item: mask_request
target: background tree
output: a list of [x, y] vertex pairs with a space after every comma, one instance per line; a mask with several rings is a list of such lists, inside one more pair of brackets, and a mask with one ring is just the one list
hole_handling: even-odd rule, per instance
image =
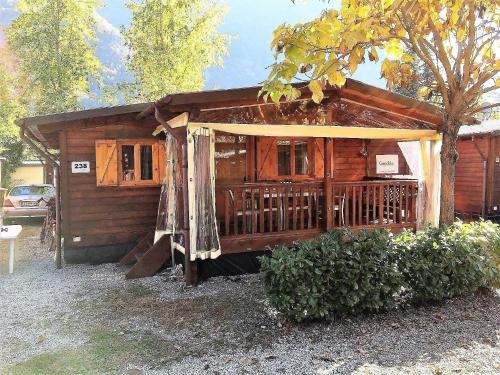
[[[299, 95], [298, 91], [289, 84], [294, 78], [312, 79], [309, 85], [314, 101], [319, 102], [323, 97], [322, 89], [326, 83], [338, 86], [344, 85], [346, 74], [353, 74], [359, 65], [367, 60], [378, 61], [380, 52], [384, 51], [387, 57], [382, 62], [381, 71], [389, 89], [408, 86], [413, 78], [412, 55], [404, 53], [404, 48], [413, 51], [430, 70], [433, 76], [432, 86], [428, 86], [420, 90], [422, 96], [433, 89], [438, 91], [442, 99], [444, 123], [439, 130], [443, 136], [441, 155], [442, 168], [440, 220], [441, 225], [451, 223], [454, 218], [454, 193], [455, 165], [458, 157], [456, 146], [459, 128], [463, 124], [473, 122], [473, 116], [485, 109], [480, 100], [483, 95], [499, 88], [500, 61], [497, 56], [499, 50], [500, 20], [497, 0], [342, 0], [340, 10], [333, 9], [325, 11], [320, 17], [309, 22], [292, 26], [285, 24], [276, 29], [271, 46], [275, 49], [277, 59], [262, 90], [276, 102], [283, 94], [292, 99]], [[487, 106], [500, 106], [499, 102]]]
[[7, 30], [8, 43], [18, 58], [21, 72], [29, 82], [29, 89], [30, 109], [37, 114], [42, 114], [82, 109], [81, 100], [90, 96], [90, 87], [93, 81], [98, 81], [100, 73], [100, 64], [95, 54], [95, 12], [100, 3], [96, 0], [20, 0], [17, 6], [18, 16]]
[[132, 10], [133, 16], [132, 24], [128, 30], [123, 30], [123, 34], [130, 52], [127, 63], [127, 67], [135, 76], [135, 83], [127, 86], [132, 96], [142, 101], [149, 100], [155, 100], [169, 93], [188, 91], [197, 91], [203, 88], [205, 81], [204, 73], [210, 66], [223, 66], [223, 57], [227, 52], [227, 45], [229, 41], [229, 36], [219, 33], [217, 29], [222, 22], [225, 11], [216, 1], [206, 0], [137, 0], [131, 1], [126, 5]]
[[26, 152], [25, 147], [18, 134], [19, 130], [14, 121], [18, 118], [24, 116], [27, 112], [22, 102], [22, 94], [26, 87], [22, 85], [23, 81], [16, 72], [16, 62], [6, 46], [0, 48], [0, 156], [6, 158], [2, 163], [2, 187], [10, 187], [12, 183], [10, 176], [13, 171], [20, 165]]

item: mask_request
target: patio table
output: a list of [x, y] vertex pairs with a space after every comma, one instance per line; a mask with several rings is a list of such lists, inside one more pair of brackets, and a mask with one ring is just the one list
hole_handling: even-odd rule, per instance
[[9, 251], [9, 262], [8, 260], [9, 268], [9, 274], [13, 274], [14, 267], [15, 251], [17, 247], [17, 241], [18, 237], [22, 230], [22, 225], [10, 225], [8, 226], [0, 226], [0, 241], [8, 241], [9, 243], [8, 247]]

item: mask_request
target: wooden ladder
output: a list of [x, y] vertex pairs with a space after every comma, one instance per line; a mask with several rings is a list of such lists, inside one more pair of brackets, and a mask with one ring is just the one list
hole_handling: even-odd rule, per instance
[[126, 274], [126, 278], [130, 279], [154, 276], [171, 258], [171, 246], [170, 235], [163, 235], [155, 244], [154, 239], [154, 231], [150, 231], [139, 241], [135, 247], [120, 260], [120, 265], [133, 265]]

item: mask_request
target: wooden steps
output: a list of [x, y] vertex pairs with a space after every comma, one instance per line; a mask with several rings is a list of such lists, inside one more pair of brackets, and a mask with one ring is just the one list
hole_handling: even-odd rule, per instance
[[164, 235], [154, 244], [154, 232], [149, 232], [131, 251], [120, 260], [120, 265], [124, 265], [124, 266], [133, 264], [126, 274], [126, 278], [130, 279], [153, 276], [155, 274], [171, 259], [171, 246], [170, 235]]

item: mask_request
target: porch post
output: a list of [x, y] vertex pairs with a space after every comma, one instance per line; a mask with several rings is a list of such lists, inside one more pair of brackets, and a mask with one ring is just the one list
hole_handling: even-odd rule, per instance
[[324, 174], [323, 197], [323, 205], [324, 227], [325, 231], [333, 230], [333, 224], [332, 205], [333, 203], [332, 174], [333, 144], [331, 138], [324, 138]]
[[423, 180], [419, 190], [419, 209], [420, 216], [418, 219], [418, 228], [422, 228], [425, 224], [430, 224], [433, 226], [439, 226], [440, 186], [440, 172], [441, 168], [439, 155], [440, 151], [440, 141], [436, 140], [424, 141], [426, 140], [420, 140], [420, 147], [423, 171]]
[[187, 143], [188, 141], [187, 137], [185, 142], [182, 143], [182, 159], [183, 197], [183, 222], [184, 244], [185, 252], [184, 256], [185, 278], [186, 285], [191, 286], [196, 285], [198, 277], [197, 262], [190, 260], [191, 256], [190, 241], [190, 221], [189, 204], [188, 181], [188, 153], [187, 149], [188, 147]]

